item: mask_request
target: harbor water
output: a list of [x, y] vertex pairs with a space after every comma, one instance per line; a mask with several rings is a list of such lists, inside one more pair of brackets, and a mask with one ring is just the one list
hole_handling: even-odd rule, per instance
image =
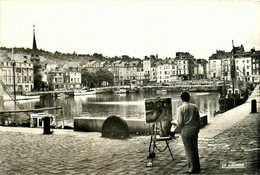
[[[35, 100], [22, 100], [18, 102], [22, 105], [24, 109], [29, 109], [62, 106], [62, 115], [60, 110], [42, 111], [54, 114], [58, 114], [58, 118], [59, 124], [64, 120], [66, 125], [73, 126], [73, 117], [101, 117], [106, 118], [112, 115], [115, 115], [124, 118], [132, 118], [141, 119], [145, 117], [144, 109], [144, 105], [145, 99], [150, 98], [163, 97], [167, 97], [172, 99], [172, 103], [173, 117], [175, 117], [177, 108], [182, 104], [180, 97], [180, 93], [178, 92], [159, 93], [153, 92], [139, 92], [141, 93], [118, 94], [105, 93], [93, 95], [81, 96], [63, 96], [59, 97], [45, 96], [39, 99]], [[201, 115], [207, 115], [209, 120], [213, 117], [215, 112], [219, 110], [218, 96], [217, 92], [191, 92], [191, 97], [192, 97], [190, 102], [196, 104], [198, 107]], [[10, 110], [14, 109], [14, 103], [11, 101], [5, 101], [3, 105], [2, 110]]]

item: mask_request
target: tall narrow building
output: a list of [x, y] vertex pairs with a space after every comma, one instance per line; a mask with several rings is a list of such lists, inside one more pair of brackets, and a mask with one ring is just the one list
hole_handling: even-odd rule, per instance
[[34, 85], [34, 90], [40, 90], [42, 82], [42, 78], [41, 71], [42, 65], [40, 63], [40, 57], [39, 57], [36, 43], [35, 30], [35, 25], [33, 25], [33, 44], [31, 58], [31, 62], [33, 62], [33, 66], [34, 80], [33, 79]]
[[36, 54], [37, 48], [36, 40], [35, 35], [35, 25], [33, 25], [33, 49], [32, 47], [33, 54]]
[[35, 33], [35, 25], [33, 25], [33, 44], [31, 57], [31, 61], [34, 63], [39, 63], [40, 61], [40, 59], [37, 53], [37, 47]]

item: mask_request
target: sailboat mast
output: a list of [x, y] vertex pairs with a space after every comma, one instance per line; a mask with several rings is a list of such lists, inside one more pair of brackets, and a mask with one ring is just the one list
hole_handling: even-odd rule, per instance
[[14, 107], [16, 110], [16, 89], [15, 74], [15, 64], [14, 55], [14, 51], [12, 47], [12, 57], [13, 61], [12, 61], [13, 75], [13, 88], [14, 102]]
[[224, 95], [224, 111], [226, 111], [226, 63], [224, 59], [224, 93], [223, 91]]
[[235, 52], [234, 54], [235, 50], [234, 51], [235, 47], [234, 49], [233, 39], [232, 41], [232, 45], [231, 58], [231, 71], [232, 85], [232, 89], [233, 93], [232, 96], [233, 94], [234, 108], [235, 106], [235, 96], [234, 92], [235, 88], [235, 82], [236, 74], [235, 76], [236, 72], [235, 61], [234, 56]]

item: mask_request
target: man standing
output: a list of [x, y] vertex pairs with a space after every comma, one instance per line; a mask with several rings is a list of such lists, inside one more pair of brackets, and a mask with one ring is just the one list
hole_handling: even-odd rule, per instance
[[200, 117], [197, 106], [193, 104], [189, 103], [190, 98], [190, 94], [187, 92], [182, 92], [181, 94], [181, 98], [183, 102], [183, 104], [178, 108], [177, 113], [177, 118], [178, 126], [179, 126], [181, 130], [181, 134], [184, 146], [187, 159], [188, 166], [189, 170], [184, 173], [194, 174], [195, 173], [199, 173], [200, 171], [200, 164], [198, 150], [198, 138]]

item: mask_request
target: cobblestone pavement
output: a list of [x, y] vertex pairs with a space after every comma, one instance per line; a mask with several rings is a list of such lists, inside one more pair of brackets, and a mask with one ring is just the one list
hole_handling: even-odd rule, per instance
[[[174, 156], [176, 160], [173, 162], [168, 151], [161, 153], [157, 151], [153, 167], [146, 167], [150, 137], [148, 136], [133, 136], [126, 140], [122, 140], [102, 138], [100, 133], [64, 132], [60, 133], [55, 131], [53, 135], [44, 135], [38, 132], [23, 132], [3, 131], [3, 128], [0, 132], [0, 175], [25, 174], [122, 174], [181, 174], [187, 170], [185, 155], [181, 137], [171, 142], [170, 145]], [[260, 114], [250, 114], [233, 127], [212, 138], [199, 137], [199, 151], [202, 170], [200, 174], [260, 174], [259, 166], [260, 154], [259, 138]], [[158, 147], [163, 148], [163, 143]]]

